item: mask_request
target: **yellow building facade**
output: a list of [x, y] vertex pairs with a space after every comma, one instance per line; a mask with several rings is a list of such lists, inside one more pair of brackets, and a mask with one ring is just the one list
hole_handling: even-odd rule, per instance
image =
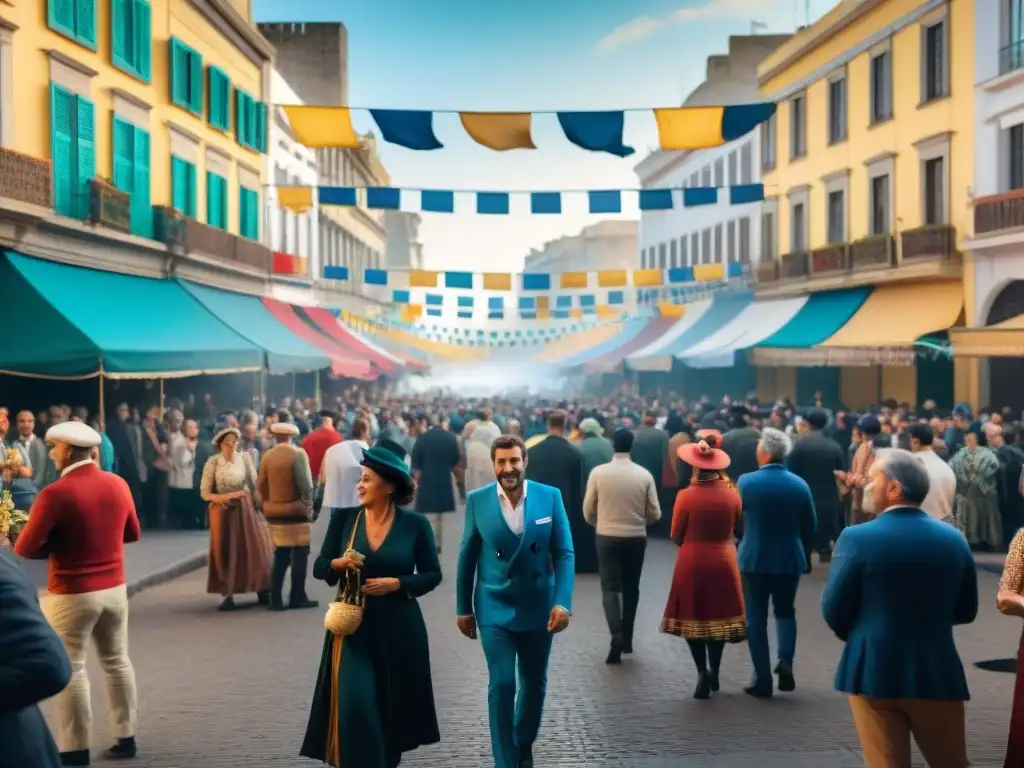
[[[801, 30], [758, 65], [759, 87], [766, 100], [776, 100], [779, 110], [762, 135], [762, 178], [766, 192], [762, 252], [775, 259], [785, 274], [787, 259], [800, 255], [808, 264], [799, 281], [776, 277], [774, 295], [868, 285], [964, 279], [967, 316], [971, 316], [970, 265], [960, 259], [962, 238], [971, 231], [969, 193], [974, 177], [974, 13], [971, 0], [845, 0], [812, 26]], [[918, 387], [913, 368], [899, 372], [880, 365], [871, 372], [886, 396], [915, 403]], [[978, 372], [957, 362], [954, 377], [955, 399], [975, 399]], [[866, 381], [864, 371], [843, 369], [840, 390], [851, 393]]]
[[[4, 107], [13, 103], [15, 118], [5, 148], [54, 162], [55, 207], [59, 213], [76, 217], [74, 199], [69, 204], [60, 174], [69, 145], [73, 156], [72, 185], [79, 189], [89, 182], [74, 173], [87, 174], [90, 151], [94, 175], [141, 199], [148, 194], [150, 206], [175, 206], [190, 218], [257, 240], [263, 223], [265, 116], [264, 96], [273, 49], [252, 26], [248, 0], [3, 0], [0, 4], [0, 25], [10, 31], [5, 39], [17, 73], [4, 87]], [[144, 223], [136, 233], [136, 212], [133, 203], [132, 233], [151, 236]], [[209, 173], [226, 181], [208, 185]], [[90, 118], [91, 131], [77, 121]], [[72, 115], [72, 128], [64, 124], [68, 114]]]

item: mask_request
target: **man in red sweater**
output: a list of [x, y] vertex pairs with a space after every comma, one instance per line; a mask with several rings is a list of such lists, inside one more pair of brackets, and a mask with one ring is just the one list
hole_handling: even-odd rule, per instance
[[128, 602], [124, 561], [124, 544], [139, 541], [141, 531], [130, 489], [122, 477], [100, 470], [94, 457], [102, 436], [82, 422], [66, 422], [51, 427], [45, 435], [61, 478], [41, 491], [30, 510], [29, 519], [15, 544], [15, 552], [24, 558], [49, 559], [48, 595], [43, 599], [42, 610], [63, 643], [71, 662], [72, 681], [57, 698], [57, 740], [64, 766], [88, 766], [90, 761], [89, 742], [92, 720], [86, 657], [90, 639], [95, 642], [108, 693], [109, 717], [116, 743], [105, 751], [108, 758], [133, 758], [136, 754], [137, 695], [135, 673], [128, 655]]
[[340, 443], [343, 439], [340, 433], [336, 431], [334, 424], [335, 416], [331, 411], [323, 410], [318, 413], [319, 425], [306, 437], [301, 446], [308, 455], [312, 478], [315, 484], [320, 481], [321, 469], [325, 453], [331, 446]]

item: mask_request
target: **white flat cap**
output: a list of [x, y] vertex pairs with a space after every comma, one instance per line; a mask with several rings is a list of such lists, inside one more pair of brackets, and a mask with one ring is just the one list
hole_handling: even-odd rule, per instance
[[47, 443], [63, 443], [80, 448], [93, 448], [101, 445], [102, 439], [99, 433], [91, 427], [82, 422], [68, 421], [50, 427], [46, 432], [45, 439]]
[[271, 425], [270, 428], [271, 433], [277, 435], [286, 435], [294, 437], [299, 436], [300, 432], [296, 425], [288, 422], [278, 422]]

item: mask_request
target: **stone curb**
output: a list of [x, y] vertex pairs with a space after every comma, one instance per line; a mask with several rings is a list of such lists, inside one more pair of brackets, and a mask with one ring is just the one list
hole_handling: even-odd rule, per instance
[[205, 567], [208, 563], [209, 555], [208, 550], [203, 550], [168, 566], [155, 571], [127, 585], [128, 598], [130, 598], [147, 589], [162, 585]]

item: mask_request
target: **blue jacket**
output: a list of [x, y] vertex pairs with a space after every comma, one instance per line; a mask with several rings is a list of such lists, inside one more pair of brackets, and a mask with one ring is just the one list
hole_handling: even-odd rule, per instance
[[816, 528], [816, 513], [811, 492], [806, 482], [780, 464], [767, 464], [755, 472], [741, 476], [738, 485], [743, 507], [743, 537], [737, 552], [740, 572], [769, 575], [801, 575], [806, 571], [807, 563], [804, 542], [810, 541]]
[[529, 480], [524, 509], [525, 524], [522, 536], [513, 535], [502, 516], [496, 482], [469, 493], [467, 498], [465, 526], [458, 559], [456, 592], [458, 615], [475, 614], [479, 625], [500, 627], [512, 631], [529, 631], [545, 628], [552, 607], [558, 605], [571, 612], [574, 583], [574, 551], [567, 515], [558, 489]]
[[837, 542], [822, 602], [823, 616], [836, 635], [846, 643], [836, 675], [835, 686], [838, 691], [876, 698], [946, 700], [970, 700], [965, 673], [954, 642], [953, 626], [974, 622], [978, 609], [977, 573], [973, 556], [963, 535], [950, 524], [934, 520], [918, 508], [899, 507], [888, 510], [873, 521], [844, 529]]

